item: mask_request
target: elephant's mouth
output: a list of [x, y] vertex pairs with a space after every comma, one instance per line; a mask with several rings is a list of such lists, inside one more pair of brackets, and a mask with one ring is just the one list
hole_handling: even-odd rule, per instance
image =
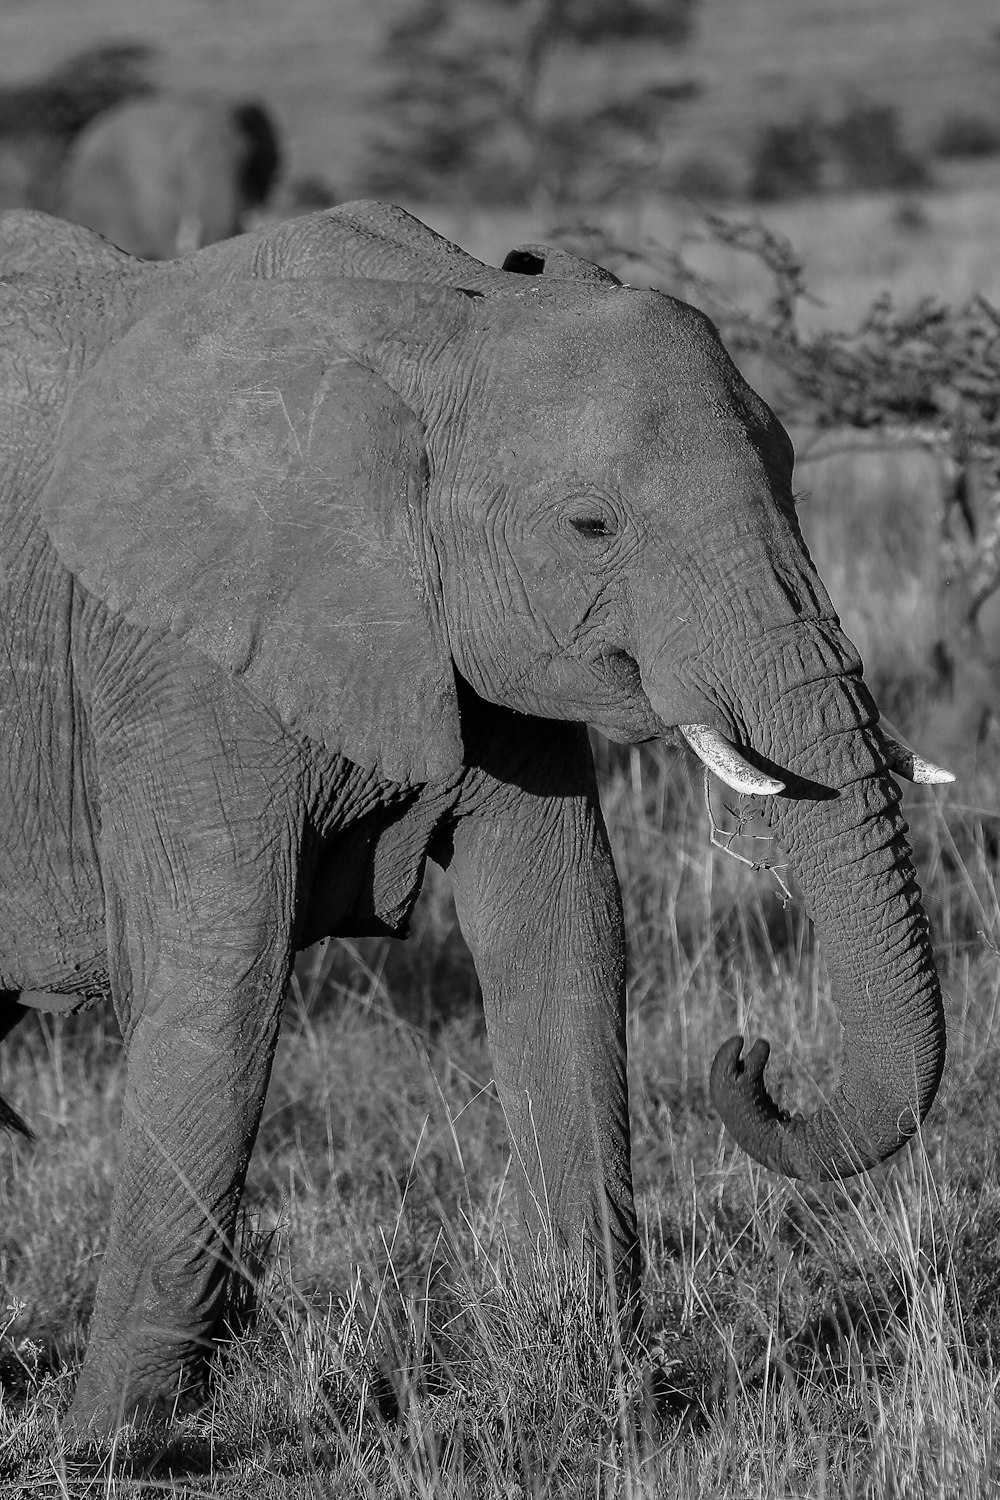
[[[593, 728], [615, 742], [634, 743], [656, 738], [675, 738], [676, 731], [702, 764], [732, 790], [743, 795], [786, 795], [822, 800], [837, 793], [814, 782], [808, 782], [763, 759], [752, 749], [744, 750], [719, 729], [705, 722], [679, 722], [654, 692], [647, 693], [637, 660], [624, 650], [614, 648], [580, 661], [607, 693], [607, 706], [592, 700], [587, 717]], [[953, 774], [918, 755], [879, 726], [887, 768], [904, 779], [920, 784], [944, 784], [954, 781]]]
[[664, 737], [668, 728], [654, 709], [644, 689], [638, 664], [630, 654], [620, 648], [551, 659], [544, 668], [544, 676], [537, 695], [547, 715], [584, 721], [606, 738], [617, 743], [632, 744]]

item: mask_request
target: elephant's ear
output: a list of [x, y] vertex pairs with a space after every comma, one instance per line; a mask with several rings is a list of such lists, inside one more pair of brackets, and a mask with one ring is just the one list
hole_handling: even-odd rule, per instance
[[420, 423], [395, 392], [335, 343], [337, 283], [312, 296], [305, 287], [259, 283], [157, 312], [140, 321], [84, 378], [66, 410], [42, 513], [57, 552], [88, 590], [133, 624], [168, 630], [228, 671], [274, 709], [285, 724], [397, 782], [446, 778], [461, 766], [462, 750], [452, 662], [443, 631], [440, 599], [428, 581], [431, 549], [424, 534], [427, 469]]

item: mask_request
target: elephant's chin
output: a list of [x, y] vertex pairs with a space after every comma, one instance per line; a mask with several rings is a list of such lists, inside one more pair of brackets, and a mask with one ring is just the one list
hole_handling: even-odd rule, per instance
[[601, 718], [587, 717], [590, 727], [610, 742], [623, 745], [634, 745], [670, 737], [669, 732], [651, 710], [646, 716], [638, 712]]
[[620, 744], [634, 744], [668, 736], [668, 725], [655, 710], [642, 685], [636, 661], [621, 651], [588, 661], [554, 657], [538, 663], [515, 684], [507, 683], [498, 691], [488, 668], [475, 661], [458, 663], [459, 674], [479, 696], [502, 707], [542, 718], [584, 723], [608, 740]]
[[652, 740], [670, 737], [671, 721], [664, 719], [656, 710], [643, 684], [639, 668], [634, 658], [624, 651], [613, 651], [587, 666], [584, 679], [580, 685], [580, 700], [584, 711], [564, 715], [582, 719], [609, 741], [620, 744], [636, 744]]

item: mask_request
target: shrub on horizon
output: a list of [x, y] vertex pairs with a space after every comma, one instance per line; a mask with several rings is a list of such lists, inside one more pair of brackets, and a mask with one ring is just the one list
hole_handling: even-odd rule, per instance
[[749, 196], [755, 201], [770, 202], [802, 196], [819, 191], [822, 185], [822, 171], [824, 158], [823, 127], [818, 117], [807, 111], [791, 122], [767, 124], [758, 134], [751, 152], [751, 168], [748, 189]]
[[936, 156], [947, 159], [970, 159], [987, 157], [1000, 153], [1000, 119], [982, 114], [960, 110], [949, 114], [943, 118], [933, 139], [931, 149]]

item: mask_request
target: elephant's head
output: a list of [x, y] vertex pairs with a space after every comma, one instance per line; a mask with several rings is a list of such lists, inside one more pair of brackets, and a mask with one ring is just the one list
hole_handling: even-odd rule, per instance
[[[529, 278], [480, 269], [465, 288], [316, 277], [197, 292], [140, 321], [83, 382], [66, 418], [46, 508], [57, 547], [89, 588], [142, 624], [167, 626], [240, 676], [291, 725], [398, 780], [448, 777], [463, 764], [454, 671], [484, 698], [530, 715], [588, 721], [622, 742], [680, 734], [734, 786], [768, 793], [767, 816], [797, 876], [821, 938], [844, 1029], [843, 1078], [833, 1098], [810, 1119], [788, 1118], [765, 1093], [763, 1043], [741, 1063], [739, 1039], [722, 1049], [712, 1074], [715, 1102], [740, 1143], [766, 1165], [805, 1177], [849, 1172], [884, 1159], [910, 1136], [932, 1101], [945, 1055], [940, 990], [889, 761], [901, 756], [879, 732], [877, 710], [799, 533], [791, 489], [792, 449], [777, 419], [740, 377], [707, 319], [687, 305], [556, 258], [552, 273]], [[545, 256], [529, 248], [517, 268], [538, 270]]]

